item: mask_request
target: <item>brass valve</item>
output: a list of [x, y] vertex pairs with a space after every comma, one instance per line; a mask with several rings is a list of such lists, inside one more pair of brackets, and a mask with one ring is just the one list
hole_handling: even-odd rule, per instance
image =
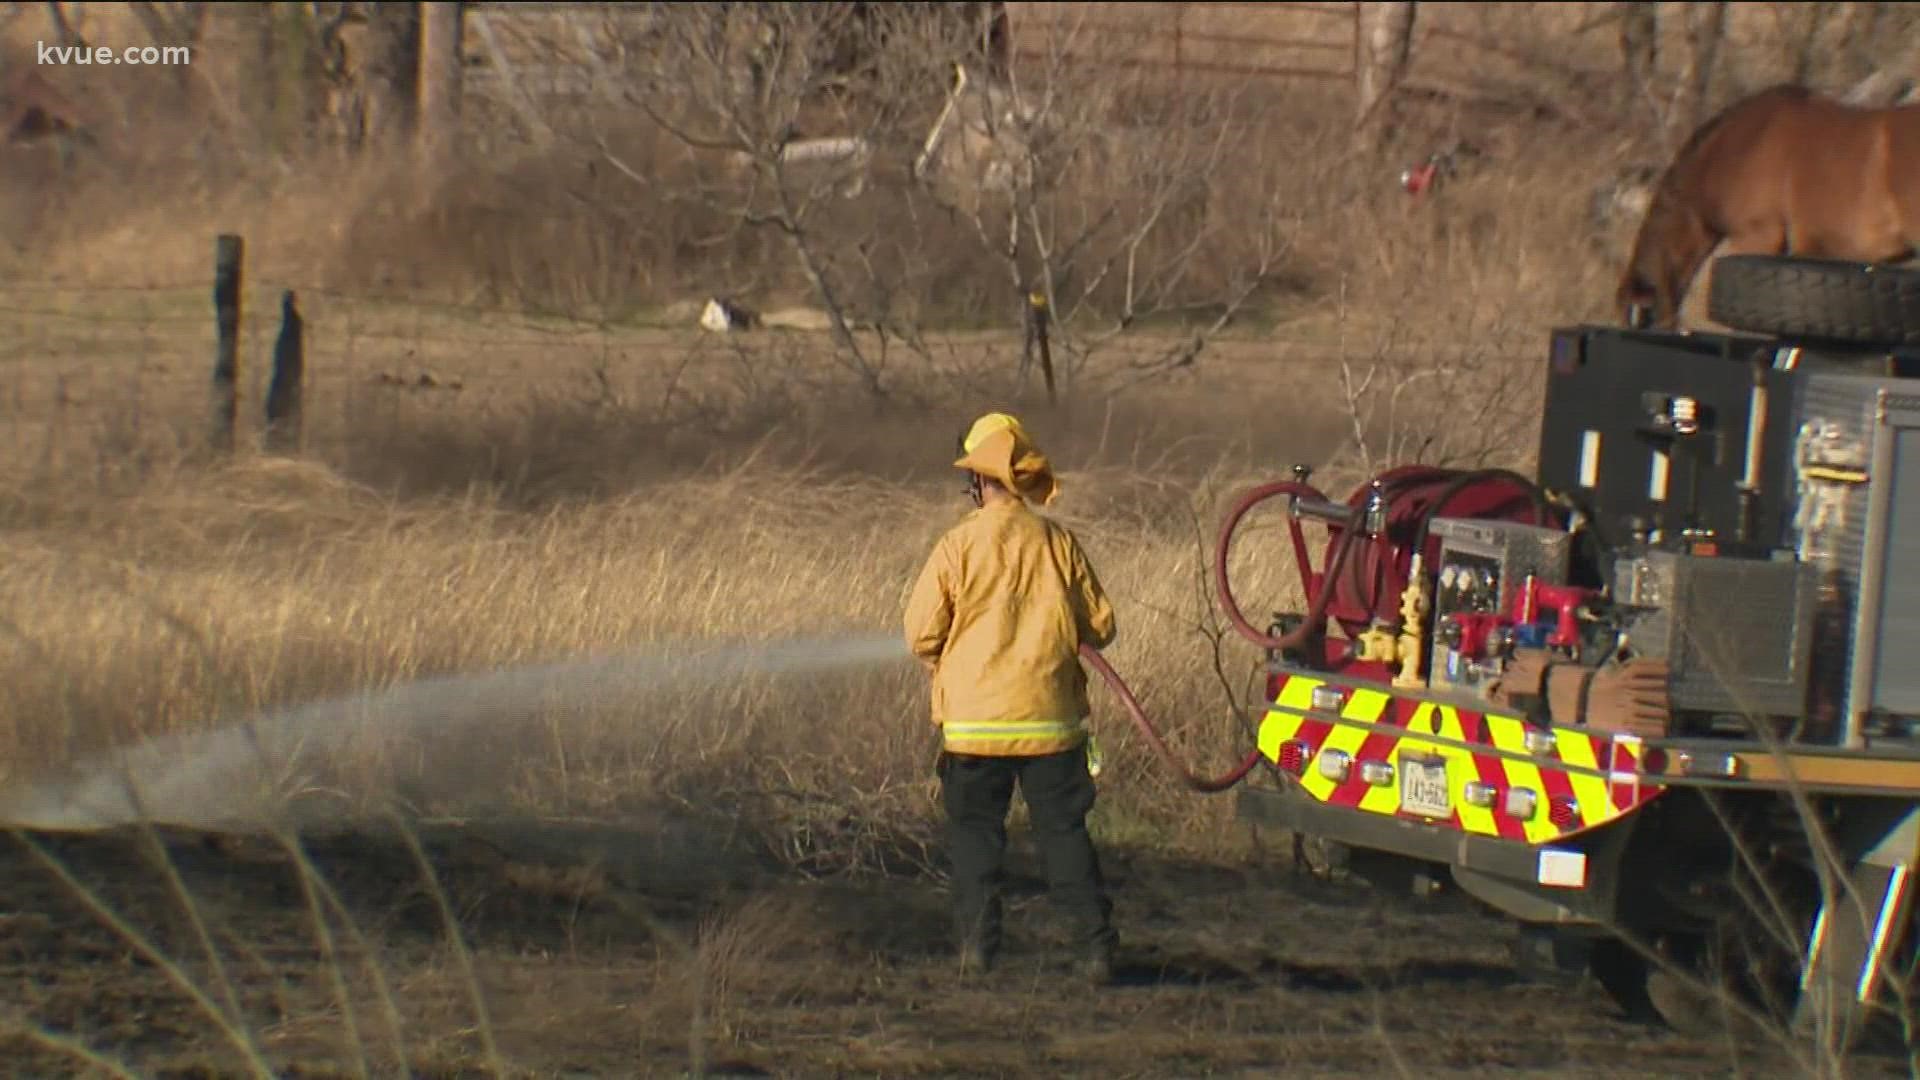
[[1403, 593], [1400, 611], [1402, 627], [1398, 642], [1398, 659], [1400, 666], [1392, 684], [1399, 687], [1416, 687], [1421, 685], [1419, 670], [1422, 659], [1424, 643], [1423, 629], [1430, 606], [1424, 578], [1421, 553], [1416, 551], [1411, 559], [1408, 585]]
[[1387, 624], [1376, 622], [1356, 637], [1356, 658], [1362, 661], [1378, 662], [1388, 664], [1394, 663], [1397, 658], [1397, 638]]

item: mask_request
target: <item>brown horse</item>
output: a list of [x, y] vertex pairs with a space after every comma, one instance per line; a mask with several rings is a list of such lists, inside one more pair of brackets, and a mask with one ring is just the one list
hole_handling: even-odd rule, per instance
[[1709, 256], [1724, 242], [1724, 254], [1789, 254], [1877, 263], [1896, 263], [1912, 258], [1920, 241], [1920, 105], [1864, 109], [1825, 99], [1802, 86], [1782, 84], [1734, 102], [1695, 131], [1659, 179], [1616, 294], [1621, 316], [1629, 325], [1673, 328], [1691, 283]]

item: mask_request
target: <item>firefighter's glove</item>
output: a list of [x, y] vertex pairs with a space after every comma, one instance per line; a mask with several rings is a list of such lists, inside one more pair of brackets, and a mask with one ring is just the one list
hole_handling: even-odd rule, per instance
[[1490, 691], [1494, 701], [1539, 721], [1649, 737], [1666, 736], [1670, 725], [1669, 670], [1664, 661], [1640, 658], [1595, 668], [1562, 661], [1541, 650], [1519, 650]]
[[1506, 709], [1532, 713], [1536, 708], [1544, 709], [1544, 703], [1539, 700], [1543, 675], [1552, 655], [1541, 650], [1518, 649], [1504, 665], [1498, 676], [1487, 688], [1489, 697], [1494, 703]]
[[1586, 723], [1595, 729], [1652, 738], [1665, 737], [1669, 732], [1671, 717], [1668, 664], [1661, 660], [1638, 658], [1621, 663], [1609, 663], [1595, 673], [1589, 694]]

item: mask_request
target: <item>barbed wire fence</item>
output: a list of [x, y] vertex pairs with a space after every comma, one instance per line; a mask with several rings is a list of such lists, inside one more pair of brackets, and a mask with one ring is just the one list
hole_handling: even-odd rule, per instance
[[[0, 372], [0, 461], [55, 486], [90, 473], [126, 475], [165, 459], [217, 460], [263, 456], [314, 457], [362, 473], [382, 471], [368, 459], [433, 438], [485, 455], [502, 439], [606, 441], [611, 431], [637, 446], [670, 429], [712, 440], [748, 439], [788, 419], [804, 402], [858, 401], [859, 390], [833, 362], [831, 341], [815, 330], [703, 330], [697, 304], [674, 305], [652, 320], [606, 321], [398, 293], [345, 289], [313, 281], [247, 273], [243, 242], [226, 235], [210, 238], [215, 256], [204, 278], [115, 285], [0, 279]], [[1003, 383], [1022, 347], [1021, 327], [1014, 326], [914, 357], [913, 384]]]
[[[421, 483], [446, 493], [477, 483], [533, 495], [662, 470], [695, 469], [742, 454], [779, 428], [823, 457], [872, 460], [881, 471], [897, 468], [900, 431], [923, 432], [927, 411], [959, 399], [1041, 407], [1037, 372], [1010, 396], [1008, 377], [1026, 346], [1021, 325], [960, 333], [902, 367], [906, 409], [877, 415], [857, 378], [835, 365], [825, 332], [704, 331], [693, 304], [646, 323], [530, 313], [525, 309], [337, 287], [274, 273], [248, 274], [243, 244], [209, 236], [215, 258], [202, 278], [113, 285], [0, 280], [0, 370], [10, 369], [0, 407], [0, 472], [57, 487], [95, 476], [120, 491], [172, 462], [306, 459], [383, 487]], [[1533, 341], [1501, 339], [1460, 344], [1457, 357], [1435, 341], [1420, 354], [1469, 380], [1495, 356], [1529, 349]], [[1240, 353], [1313, 365], [1351, 361], [1346, 352], [1256, 340]], [[1115, 357], [1108, 369], [1118, 407], [1155, 412], [1154, 397], [1135, 398], [1126, 360]], [[856, 425], [822, 424], [832, 446], [804, 436], [809, 412], [860, 417]], [[1345, 435], [1321, 423], [1309, 440], [1331, 446]], [[222, 304], [221, 280], [233, 280], [239, 304]], [[1113, 350], [1163, 348], [1151, 335]], [[1260, 393], [1249, 393], [1244, 406], [1260, 410]]]

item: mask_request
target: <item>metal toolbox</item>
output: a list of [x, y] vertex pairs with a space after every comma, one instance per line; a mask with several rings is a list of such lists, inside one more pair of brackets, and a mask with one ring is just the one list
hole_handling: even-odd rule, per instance
[[1670, 668], [1670, 694], [1674, 710], [1719, 714], [1798, 716], [1805, 707], [1818, 576], [1814, 568], [1794, 560], [1699, 556], [1664, 550], [1649, 550], [1619, 557], [1613, 565], [1612, 597], [1627, 610], [1626, 644], [1633, 654], [1666, 660]]
[[[1538, 474], [1543, 485], [1567, 493], [1585, 506], [1600, 534], [1618, 545], [1639, 534], [1674, 540], [1690, 530], [1713, 537], [1723, 548], [1765, 549], [1779, 536], [1789, 512], [1793, 393], [1802, 371], [1775, 369], [1776, 341], [1755, 336], [1706, 334], [1669, 335], [1614, 328], [1583, 327], [1555, 332], [1539, 439]], [[1683, 402], [1690, 425], [1661, 427]]]

